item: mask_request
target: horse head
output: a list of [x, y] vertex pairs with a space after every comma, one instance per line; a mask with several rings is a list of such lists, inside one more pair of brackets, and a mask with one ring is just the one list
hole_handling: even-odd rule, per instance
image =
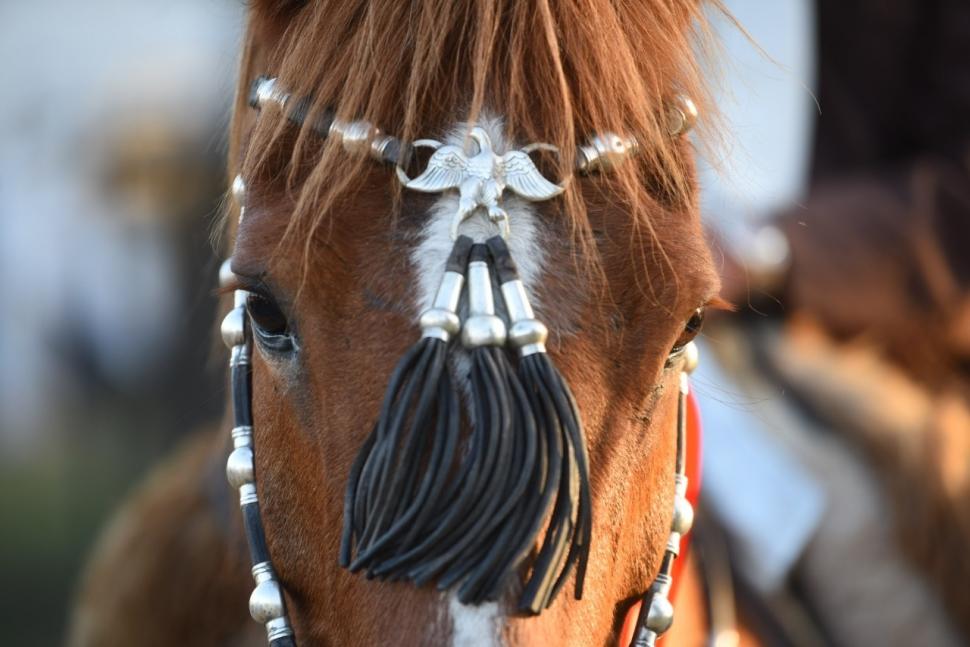
[[[249, 351], [255, 491], [268, 552], [297, 641], [306, 644], [591, 645], [614, 641], [627, 608], [649, 589], [662, 565], [674, 516], [683, 354], [718, 286], [696, 208], [692, 152], [675, 96], [684, 91], [700, 101], [704, 95], [692, 51], [692, 30], [702, 18], [694, 0], [634, 3], [463, 0], [445, 3], [320, 0], [308, 3], [258, 1], [251, 3], [229, 164], [243, 179], [235, 203], [243, 217], [226, 225], [233, 240], [231, 271], [248, 317], [229, 332], [245, 330]], [[583, 429], [554, 442], [570, 479], [549, 500], [573, 500], [574, 510], [557, 521], [555, 509], [540, 506], [534, 531], [520, 533], [512, 506], [466, 497], [463, 510], [498, 515], [469, 541], [478, 547], [454, 579], [428, 565], [453, 546], [446, 541], [409, 570], [391, 569], [395, 542], [381, 544], [386, 560], [353, 565], [386, 527], [347, 519], [356, 512], [408, 519], [394, 530], [394, 540], [420, 542], [430, 531], [394, 506], [414, 498], [423, 474], [438, 471], [444, 484], [435, 496], [439, 519], [460, 503], [464, 462], [491, 404], [476, 410], [476, 366], [500, 366], [489, 374], [527, 385], [530, 377], [510, 375], [526, 361], [486, 334], [487, 359], [445, 319], [420, 319], [433, 306], [446, 269], [467, 280], [468, 296], [452, 299], [455, 321], [468, 322], [486, 291], [498, 329], [514, 329], [515, 307], [501, 305], [504, 284], [518, 279], [532, 318], [545, 326], [527, 329], [529, 349], [549, 357], [539, 382], [560, 376], [574, 402], [551, 414], [521, 398], [507, 405], [537, 426], [578, 413]], [[522, 198], [525, 189], [500, 195], [507, 233], [479, 209], [458, 227], [463, 240], [493, 245], [460, 248], [451, 232], [460, 197], [454, 189], [424, 194], [403, 188], [394, 169], [369, 158], [420, 171], [426, 162], [417, 143], [432, 136], [468, 151], [468, 137], [506, 157], [519, 150], [564, 188], [542, 201]], [[405, 395], [385, 395], [421, 335], [443, 343], [431, 362], [451, 387], [432, 388], [434, 426], [406, 458], [375, 453], [405, 451], [375, 430]], [[482, 482], [481, 497], [508, 495], [529, 450], [513, 444], [504, 457], [479, 467], [505, 476]], [[559, 522], [571, 542], [524, 608], [548, 530]], [[526, 548], [505, 572], [471, 574], [481, 565], [514, 535]], [[457, 429], [450, 461], [433, 468], [440, 435]], [[405, 427], [417, 409], [407, 409], [387, 430]], [[620, 132], [630, 139], [602, 136], [583, 147], [587, 135]], [[274, 86], [250, 87], [261, 74], [275, 78]], [[452, 519], [473, 528], [477, 519]]]

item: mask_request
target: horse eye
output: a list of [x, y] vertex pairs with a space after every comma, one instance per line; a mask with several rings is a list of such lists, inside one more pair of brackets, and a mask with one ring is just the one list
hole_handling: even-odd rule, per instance
[[284, 351], [292, 349], [292, 338], [289, 323], [286, 316], [272, 299], [257, 293], [250, 292], [247, 301], [247, 309], [249, 313], [255, 338], [262, 344], [272, 350]]
[[678, 354], [690, 342], [698, 335], [702, 327], [704, 319], [704, 308], [697, 308], [687, 322], [683, 331], [675, 343], [671, 351], [671, 355]]

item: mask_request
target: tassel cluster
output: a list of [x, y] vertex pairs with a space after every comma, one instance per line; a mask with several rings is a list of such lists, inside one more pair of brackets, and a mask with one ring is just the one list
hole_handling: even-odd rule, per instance
[[[431, 309], [421, 315], [422, 338], [401, 358], [388, 384], [377, 423], [352, 466], [344, 503], [344, 524], [340, 558], [342, 566], [390, 581], [409, 581], [421, 585], [434, 581], [441, 590], [454, 587], [462, 604], [476, 604], [497, 599], [520, 572], [525, 578], [518, 607], [535, 615], [548, 606], [577, 566], [576, 597], [581, 597], [591, 532], [591, 511], [585, 439], [576, 406], [568, 386], [545, 352], [546, 327], [536, 320], [504, 240], [499, 235], [480, 245], [463, 236], [457, 238]], [[449, 351], [458, 345], [458, 333], [468, 361], [457, 363], [467, 375], [462, 399], [449, 371]], [[496, 315], [492, 271], [496, 274], [511, 326]], [[464, 293], [468, 315], [461, 322], [458, 309]]]

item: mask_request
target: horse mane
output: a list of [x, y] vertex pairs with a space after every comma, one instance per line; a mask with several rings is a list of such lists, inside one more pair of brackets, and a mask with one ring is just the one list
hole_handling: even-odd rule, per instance
[[[439, 136], [458, 122], [474, 122], [483, 111], [502, 114], [509, 137], [520, 143], [545, 142], [558, 146], [562, 157], [552, 163], [560, 179], [572, 171], [576, 145], [596, 131], [635, 135], [640, 144], [640, 154], [605, 177], [611, 202], [620, 204], [636, 225], [652, 229], [648, 215], [659, 207], [693, 205], [693, 172], [683, 139], [668, 135], [665, 104], [680, 92], [692, 98], [705, 115], [710, 105], [696, 54], [709, 35], [702, 0], [420, 0], [315, 0], [311, 2], [253, 1], [245, 41], [232, 138], [231, 160], [241, 165], [247, 177], [283, 178], [293, 205], [286, 233], [305, 241], [307, 255], [316, 230], [338, 212], [337, 206], [367, 175], [367, 159], [351, 159], [334, 141], [322, 142], [308, 124], [325, 109], [333, 109], [341, 119], [366, 119], [384, 131], [406, 140]], [[252, 78], [269, 70], [253, 68], [258, 53], [291, 94], [313, 97], [304, 127], [292, 126], [278, 110], [264, 110], [240, 158], [242, 113]], [[558, 208], [580, 243], [592, 242], [592, 234], [577, 184], [571, 181]], [[389, 172], [387, 182], [398, 185]]]

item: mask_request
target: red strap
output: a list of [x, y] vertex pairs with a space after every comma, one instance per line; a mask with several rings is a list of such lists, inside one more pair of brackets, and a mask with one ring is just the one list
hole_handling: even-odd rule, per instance
[[[701, 486], [702, 430], [699, 409], [692, 390], [688, 393], [687, 442], [686, 473], [688, 479], [687, 498], [696, 510]], [[672, 575], [672, 584], [670, 598], [676, 610], [676, 595], [688, 554], [690, 533], [686, 534], [681, 543], [680, 553], [673, 566]], [[628, 610], [617, 647], [628, 647], [633, 638], [641, 604], [638, 600]]]

